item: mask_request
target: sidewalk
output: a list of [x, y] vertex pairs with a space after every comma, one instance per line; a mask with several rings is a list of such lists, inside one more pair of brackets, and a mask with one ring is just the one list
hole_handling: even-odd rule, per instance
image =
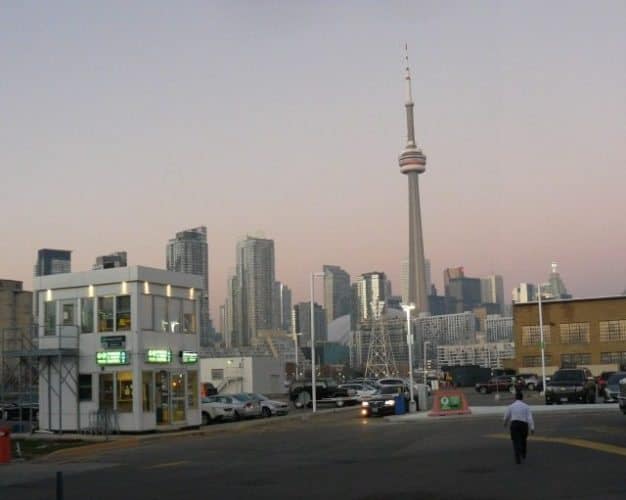
[[[475, 417], [497, 416], [502, 418], [506, 410], [506, 406], [501, 405], [499, 406], [469, 406], [471, 414], [465, 415], [436, 416], [430, 417], [429, 411], [417, 412], [416, 413], [385, 417], [385, 420], [394, 423], [399, 423], [417, 421], [448, 421], [454, 419], [465, 419]], [[532, 414], [555, 413], [575, 413], [598, 412], [618, 412], [619, 410], [616, 405], [606, 404], [573, 404], [569, 405], [531, 405]]]

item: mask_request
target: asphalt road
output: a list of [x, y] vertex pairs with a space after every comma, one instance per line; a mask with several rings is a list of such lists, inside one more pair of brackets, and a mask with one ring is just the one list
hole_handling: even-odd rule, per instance
[[16, 465], [11, 472], [0, 469], [0, 498], [14, 500], [54, 499], [56, 470], [64, 471], [65, 500], [104, 499], [180, 499], [195, 498], [250, 499], [280, 498], [317, 499], [492, 499], [500, 498], [541, 499], [577, 498], [622, 499], [626, 496], [626, 418], [616, 408], [615, 412], [536, 416], [538, 434], [530, 441], [528, 460], [522, 465], [515, 465], [511, 444], [499, 418], [485, 417], [443, 417], [422, 422], [394, 423], [381, 419], [362, 420], [354, 409], [303, 420], [275, 418], [270, 424], [248, 426], [230, 425], [216, 426], [212, 434], [138, 441], [121, 449], [112, 449], [67, 460]]

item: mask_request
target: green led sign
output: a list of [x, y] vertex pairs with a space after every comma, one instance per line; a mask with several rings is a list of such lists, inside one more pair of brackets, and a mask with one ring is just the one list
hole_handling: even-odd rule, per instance
[[102, 352], [96, 352], [96, 360], [97, 364], [102, 366], [109, 365], [124, 365], [129, 364], [129, 355], [127, 351], [106, 351]]
[[146, 362], [151, 363], [170, 363], [172, 359], [172, 355], [171, 350], [155, 349], [149, 349], [146, 354]]
[[182, 363], [186, 364], [187, 363], [197, 363], [198, 359], [198, 353], [193, 351], [181, 351], [181, 357]]

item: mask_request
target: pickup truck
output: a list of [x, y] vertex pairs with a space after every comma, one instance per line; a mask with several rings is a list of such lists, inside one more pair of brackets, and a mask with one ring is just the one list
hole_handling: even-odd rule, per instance
[[[339, 407], [352, 403], [354, 404], [358, 403], [355, 391], [339, 387], [336, 381], [329, 379], [320, 379], [316, 381], [316, 399], [318, 403], [332, 403]], [[297, 381], [292, 383], [289, 389], [289, 398], [293, 403], [296, 408], [303, 408], [311, 405], [312, 397], [312, 385], [310, 381]]]

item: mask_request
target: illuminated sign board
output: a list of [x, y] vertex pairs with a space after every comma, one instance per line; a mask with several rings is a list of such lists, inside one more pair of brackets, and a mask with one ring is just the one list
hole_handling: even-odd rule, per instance
[[193, 351], [181, 351], [181, 355], [180, 353], [182, 363], [186, 364], [187, 363], [197, 363], [198, 359], [198, 353]]
[[126, 338], [123, 334], [119, 336], [105, 336], [101, 337], [101, 344], [103, 348], [107, 349], [124, 348], [126, 343]]
[[103, 352], [96, 352], [96, 360], [97, 364], [102, 366], [109, 365], [125, 365], [130, 363], [128, 351], [105, 351]]
[[151, 363], [170, 363], [172, 359], [172, 355], [171, 350], [157, 349], [149, 349], [146, 354], [146, 362]]

